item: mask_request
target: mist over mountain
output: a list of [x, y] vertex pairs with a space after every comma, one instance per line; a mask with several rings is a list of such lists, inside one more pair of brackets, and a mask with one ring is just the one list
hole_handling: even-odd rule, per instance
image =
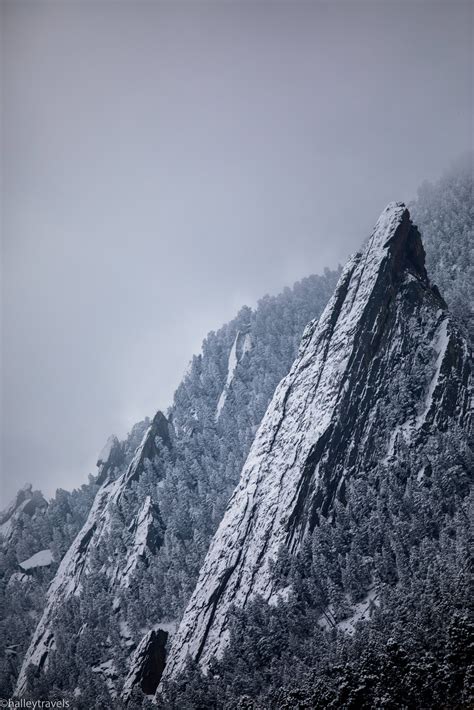
[[168, 410], [136, 424], [123, 442], [112, 437], [98, 455], [98, 474], [74, 492], [59, 491], [50, 502], [27, 487], [0, 519], [1, 622], [0, 690], [4, 697], [69, 698], [77, 708], [122, 707], [204, 708], [383, 707], [467, 708], [472, 701], [469, 661], [468, 509], [473, 474], [471, 352], [473, 330], [472, 167], [469, 159], [458, 164], [435, 185], [423, 184], [413, 204], [390, 203], [370, 235], [360, 235], [361, 251], [341, 270], [310, 276], [275, 297], [264, 297], [254, 310], [243, 306], [234, 319], [205, 338], [200, 354], [194, 356]]
[[78, 488], [94, 470], [97, 453], [111, 432], [122, 440], [135, 422], [169, 407], [191, 354], [197, 352], [206, 333], [231, 320], [243, 303], [253, 307], [265, 293], [275, 294], [305, 276], [344, 264], [369, 233], [376, 217], [390, 200], [411, 201], [423, 179], [436, 180], [454, 157], [472, 146], [472, 3], [468, 0], [236, 0], [229, 2], [214, 0], [1, 0], [0, 7], [2, 110], [2, 403], [0, 509], [28, 482], [51, 498], [57, 488]]

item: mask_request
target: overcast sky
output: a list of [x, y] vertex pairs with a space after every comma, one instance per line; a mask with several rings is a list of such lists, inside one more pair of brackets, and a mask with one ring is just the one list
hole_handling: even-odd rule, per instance
[[397, 0], [312, 2], [120, 2], [2, 1], [2, 286], [3, 290], [2, 361], [3, 406], [0, 497], [2, 505], [27, 480], [47, 493], [81, 484], [94, 469], [98, 452], [111, 432], [122, 437], [134, 422], [168, 406], [187, 363], [208, 331], [231, 319], [242, 304], [254, 305], [264, 293], [276, 293], [299, 278], [337, 265], [361, 244], [387, 201], [412, 198], [423, 179], [434, 179], [471, 144], [471, 3]]

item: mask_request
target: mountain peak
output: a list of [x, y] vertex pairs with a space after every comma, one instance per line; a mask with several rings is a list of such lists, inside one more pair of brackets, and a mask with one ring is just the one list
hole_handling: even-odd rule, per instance
[[393, 267], [397, 270], [410, 269], [427, 281], [427, 275], [425, 269], [425, 253], [420, 235], [417, 228], [412, 224], [409, 211], [403, 202], [390, 202], [382, 212], [376, 224], [367, 248], [372, 251], [379, 250], [386, 253], [389, 258], [393, 259]]
[[[418, 456], [433, 430], [445, 427], [449, 419], [463, 425], [469, 408], [468, 382], [470, 374], [467, 346], [452, 321], [436, 288], [431, 288], [424, 265], [424, 251], [419, 233], [403, 203], [390, 203], [382, 213], [364, 249], [351, 259], [342, 273], [335, 292], [319, 320], [311, 322], [304, 332], [298, 356], [289, 373], [280, 383], [260, 425], [237, 486], [203, 564], [197, 584], [172, 645], [164, 676], [171, 679], [182, 671], [189, 655], [205, 669], [214, 655], [220, 657], [228, 642], [232, 607], [243, 607], [258, 595], [269, 602], [277, 592], [271, 566], [282, 546], [295, 554], [321, 517], [330, 515], [336, 499], [343, 501], [348, 480], [386, 462], [387, 466], [401, 442]], [[404, 399], [397, 396], [404, 387]]]

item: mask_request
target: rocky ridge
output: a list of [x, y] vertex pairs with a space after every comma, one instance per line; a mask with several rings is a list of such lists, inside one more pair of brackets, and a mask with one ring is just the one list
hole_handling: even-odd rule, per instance
[[[435, 286], [431, 286], [424, 265], [424, 251], [417, 228], [411, 222], [408, 210], [402, 203], [391, 203], [381, 215], [364, 250], [352, 258], [344, 270], [334, 294], [319, 320], [309, 324], [302, 338], [299, 354], [288, 376], [281, 381], [258, 430], [238, 484], [204, 562], [199, 579], [173, 642], [164, 675], [167, 680], [180, 674], [190, 656], [205, 669], [213, 656], [221, 656], [228, 642], [232, 606], [242, 607], [258, 595], [270, 602], [276, 593], [271, 563], [284, 545], [294, 554], [319, 517], [330, 515], [335, 498], [344, 499], [346, 479], [385, 461], [388, 466], [401, 445], [420, 452], [431, 433], [454, 426], [470, 427], [471, 398], [469, 349]], [[408, 384], [402, 401], [393, 387], [393, 380]]]

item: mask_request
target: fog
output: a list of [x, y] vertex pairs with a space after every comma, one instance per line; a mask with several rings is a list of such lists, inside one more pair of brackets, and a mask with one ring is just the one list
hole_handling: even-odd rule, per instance
[[26, 480], [52, 496], [56, 487], [71, 488], [85, 482], [109, 433], [123, 436], [134, 422], [167, 406], [192, 354], [198, 352], [204, 335], [233, 317], [242, 304], [254, 305], [264, 293], [276, 293], [299, 278], [342, 263], [360, 245], [388, 200], [411, 200], [423, 179], [436, 179], [458, 155], [470, 147], [472, 113], [471, 4], [453, 1], [247, 2], [26, 2], [20, 0], [1, 3], [2, 81], [2, 428], [0, 508]]

